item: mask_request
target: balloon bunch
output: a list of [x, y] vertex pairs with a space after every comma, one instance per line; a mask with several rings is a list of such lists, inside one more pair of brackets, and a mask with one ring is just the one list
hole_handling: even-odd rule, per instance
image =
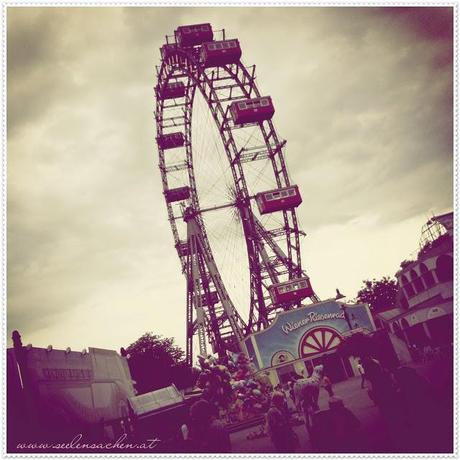
[[227, 357], [217, 359], [211, 356], [205, 358], [201, 356], [197, 357], [202, 368], [196, 385], [204, 391], [202, 397], [206, 399], [216, 407], [218, 413], [230, 422], [240, 421], [265, 412], [268, 408], [270, 394], [272, 389], [268, 374], [264, 372], [255, 375], [255, 367], [244, 353], [239, 353], [234, 360], [227, 356]]
[[201, 368], [201, 372], [197, 381], [197, 386], [203, 390], [202, 397], [210, 402], [215, 406], [217, 410], [226, 409], [231, 400], [232, 389], [230, 384], [231, 376], [227, 366], [218, 363], [216, 359], [210, 355], [206, 358], [198, 356], [199, 363]]

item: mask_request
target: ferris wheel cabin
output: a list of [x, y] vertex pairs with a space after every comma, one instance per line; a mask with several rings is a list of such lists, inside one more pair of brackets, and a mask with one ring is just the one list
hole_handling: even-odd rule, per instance
[[200, 24], [184, 26], [180, 26], [176, 29], [175, 33], [175, 37], [177, 42], [180, 47], [190, 47], [200, 45], [205, 42], [213, 41], [213, 33], [211, 25], [208, 23], [203, 23], [205, 24]]
[[168, 203], [169, 203], [186, 200], [190, 197], [190, 187], [186, 186], [185, 187], [181, 187], [172, 189], [165, 191], [165, 196]]
[[203, 43], [201, 47], [200, 60], [204, 67], [211, 67], [236, 63], [240, 60], [242, 53], [238, 39], [232, 39], [230, 40], [216, 41]]
[[237, 125], [256, 122], [260, 122], [271, 119], [273, 117], [275, 110], [270, 96], [260, 97], [261, 98], [248, 99], [244, 101], [236, 101], [230, 105], [230, 112], [234, 123]]
[[167, 83], [162, 89], [158, 88], [158, 92], [162, 99], [166, 100], [167, 99], [171, 99], [183, 97], [185, 94], [185, 85], [181, 82], [170, 82], [172, 83]]
[[165, 44], [160, 48], [160, 52], [162, 59], [166, 59], [177, 52], [177, 44]]
[[182, 132], [175, 132], [173, 133], [166, 134], [157, 137], [157, 143], [159, 147], [163, 150], [175, 148], [184, 146], [185, 140], [184, 136]]
[[298, 206], [302, 203], [302, 199], [297, 184], [289, 187], [262, 192], [256, 195], [256, 201], [260, 214], [265, 214], [294, 208]]
[[275, 284], [269, 287], [269, 291], [273, 305], [296, 301], [312, 296], [314, 293], [310, 283], [309, 278], [305, 277], [287, 281], [282, 283]]

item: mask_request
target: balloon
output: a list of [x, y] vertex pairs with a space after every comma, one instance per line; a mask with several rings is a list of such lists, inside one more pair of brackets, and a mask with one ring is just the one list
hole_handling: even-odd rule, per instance
[[235, 372], [237, 368], [236, 367], [234, 363], [233, 362], [229, 362], [228, 364], [228, 368], [230, 372]]
[[245, 373], [241, 371], [238, 371], [235, 376], [236, 379], [239, 380], [243, 380], [245, 376]]

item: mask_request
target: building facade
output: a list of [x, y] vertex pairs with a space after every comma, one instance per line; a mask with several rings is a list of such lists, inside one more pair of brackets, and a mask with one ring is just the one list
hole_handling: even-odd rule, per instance
[[[93, 348], [79, 352], [68, 350], [56, 350], [51, 347], [43, 348], [24, 346], [20, 343], [20, 338], [16, 337], [15, 347], [7, 350], [7, 408], [9, 423], [9, 440], [26, 441], [37, 438], [43, 441], [47, 439], [75, 435], [81, 432], [91, 434], [91, 431], [104, 429], [105, 424], [129, 416], [128, 398], [135, 396], [135, 392], [126, 358], [121, 357], [116, 351]], [[110, 437], [110, 430], [105, 434]]]
[[401, 263], [401, 268], [396, 274], [399, 287], [397, 306], [393, 309], [378, 314], [376, 318], [377, 326], [384, 327], [402, 339], [411, 348], [418, 348], [422, 349], [427, 346], [449, 346], [453, 340], [453, 280], [454, 276], [453, 259], [453, 212], [432, 217], [423, 228], [420, 243], [420, 249], [413, 260], [407, 260]]

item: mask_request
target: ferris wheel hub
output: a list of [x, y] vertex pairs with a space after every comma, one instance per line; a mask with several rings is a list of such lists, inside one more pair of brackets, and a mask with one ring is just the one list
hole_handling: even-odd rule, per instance
[[187, 222], [195, 218], [198, 213], [197, 212], [192, 206], [189, 206], [185, 208], [183, 212], [183, 218], [185, 222]]

